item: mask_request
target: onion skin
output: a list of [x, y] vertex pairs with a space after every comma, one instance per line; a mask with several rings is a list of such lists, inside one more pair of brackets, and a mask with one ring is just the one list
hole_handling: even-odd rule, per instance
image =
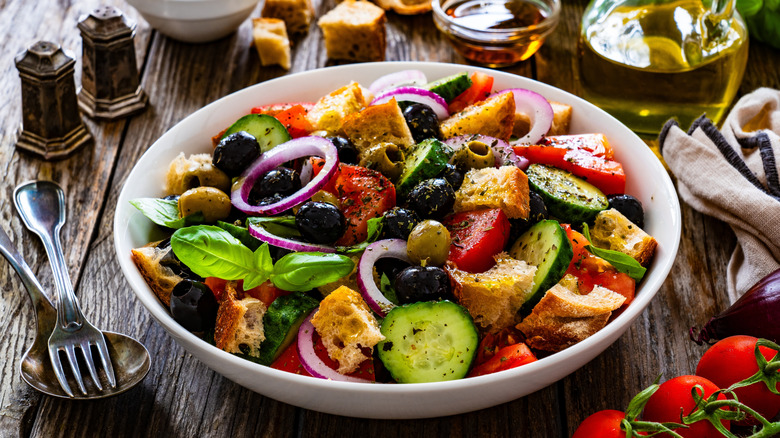
[[752, 287], [730, 307], [723, 312], [713, 317], [699, 332], [696, 337], [696, 327], [692, 327], [689, 332], [691, 339], [698, 344], [724, 338], [735, 335], [746, 335], [758, 338], [764, 338], [776, 343], [780, 342], [780, 268], [762, 279]]

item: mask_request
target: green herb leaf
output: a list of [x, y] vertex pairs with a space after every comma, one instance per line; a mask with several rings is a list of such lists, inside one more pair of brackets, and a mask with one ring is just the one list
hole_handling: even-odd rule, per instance
[[[227, 280], [244, 280], [246, 289], [256, 286], [267, 280], [271, 272], [266, 261], [260, 259], [262, 258], [245, 246], [228, 232], [216, 226], [200, 225], [178, 229], [171, 237], [171, 246], [176, 256], [196, 274], [202, 277], [216, 277]], [[266, 249], [260, 248], [258, 252], [268, 251], [266, 244]], [[270, 261], [270, 254], [266, 255]]]
[[181, 218], [179, 217], [178, 202], [174, 200], [167, 200], [159, 198], [140, 198], [129, 201], [135, 207], [154, 223], [165, 227], [177, 229], [187, 226], [202, 224], [205, 220], [202, 213], [198, 212]]
[[247, 219], [247, 222], [256, 226], [260, 226], [270, 233], [280, 237], [289, 238], [301, 238], [302, 236], [295, 223], [295, 216], [280, 216], [278, 217], [251, 217]]
[[641, 266], [635, 259], [621, 252], [595, 247], [592, 243], [587, 223], [583, 223], [583, 233], [590, 244], [585, 247], [591, 253], [607, 261], [620, 272], [625, 273], [638, 282], [642, 279], [647, 269]]
[[384, 272], [380, 279], [380, 284], [379, 288], [383, 295], [391, 302], [396, 305], [400, 304], [399, 302], [391, 281]]
[[296, 252], [285, 255], [274, 264], [271, 280], [277, 288], [289, 291], [306, 291], [335, 281], [351, 273], [354, 267], [354, 262], [347, 256], [317, 252]]
[[252, 251], [256, 251], [260, 247], [263, 242], [251, 235], [247, 228], [221, 221], [218, 221], [216, 225], [228, 232], [239, 240]]
[[343, 254], [353, 254], [363, 252], [367, 246], [376, 241], [380, 237], [383, 226], [383, 216], [381, 217], [372, 218], [367, 221], [367, 237], [365, 241], [352, 246], [340, 246], [336, 247], [336, 251]]

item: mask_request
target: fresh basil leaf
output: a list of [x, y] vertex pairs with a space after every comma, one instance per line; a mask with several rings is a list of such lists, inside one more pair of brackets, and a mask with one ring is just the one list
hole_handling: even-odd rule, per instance
[[263, 242], [251, 235], [247, 228], [221, 221], [218, 221], [216, 225], [228, 232], [239, 240], [252, 251], [256, 251], [260, 247]]
[[583, 223], [583, 233], [590, 244], [585, 247], [591, 253], [607, 261], [620, 272], [625, 273], [638, 282], [642, 279], [647, 270], [633, 258], [621, 252], [612, 250], [595, 247], [592, 243], [587, 223]]
[[174, 200], [167, 200], [159, 198], [140, 198], [129, 201], [135, 207], [154, 223], [163, 226], [176, 229], [188, 226], [205, 223], [205, 219], [202, 213], [198, 212], [181, 218], [179, 217], [178, 202]]
[[279, 216], [277, 217], [252, 217], [247, 219], [247, 222], [256, 226], [260, 226], [270, 233], [280, 237], [289, 238], [301, 238], [302, 236], [295, 223], [295, 216]]
[[385, 297], [391, 302], [396, 305], [400, 304], [398, 300], [397, 295], [394, 289], [391, 281], [384, 272], [380, 279], [380, 290]]
[[331, 283], [351, 273], [354, 267], [354, 262], [348, 257], [341, 255], [316, 252], [296, 252], [285, 255], [274, 264], [271, 280], [277, 288], [289, 291], [305, 291]]
[[228, 232], [216, 226], [200, 225], [178, 229], [171, 237], [171, 247], [177, 257], [196, 274], [202, 277], [216, 277], [227, 280], [235, 280], [244, 279], [246, 289], [252, 283], [255, 287], [269, 278], [271, 271], [265, 263], [260, 263], [256, 255]]
[[367, 237], [365, 241], [351, 246], [340, 246], [336, 247], [336, 251], [343, 254], [353, 254], [363, 252], [367, 246], [376, 241], [380, 237], [383, 226], [383, 216], [381, 217], [372, 218], [367, 221]]

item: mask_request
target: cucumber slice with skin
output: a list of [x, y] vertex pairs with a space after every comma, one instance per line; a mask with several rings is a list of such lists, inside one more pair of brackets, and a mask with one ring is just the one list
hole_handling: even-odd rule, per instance
[[537, 164], [533, 164], [528, 167], [527, 173], [529, 184], [542, 198], [550, 213], [555, 217], [571, 224], [579, 224], [583, 222], [592, 222], [598, 213], [608, 208], [608, 199], [599, 189], [586, 181], [566, 171], [553, 167]]
[[263, 318], [264, 331], [266, 339], [261, 344], [256, 361], [265, 365], [270, 365], [296, 338], [299, 328], [309, 313], [319, 305], [318, 301], [300, 292], [296, 292], [289, 295], [281, 296], [275, 299], [269, 307]]
[[424, 88], [439, 95], [448, 103], [449, 103], [471, 86], [472, 82], [467, 73], [463, 72], [443, 78], [425, 85]]
[[386, 339], [378, 344], [377, 349], [379, 358], [395, 380], [400, 383], [417, 383], [453, 380], [465, 377], [476, 354], [478, 346], [478, 332], [468, 311], [459, 305], [449, 301], [430, 301], [410, 304], [393, 308], [382, 322], [380, 330]]
[[263, 153], [282, 143], [289, 141], [291, 137], [284, 125], [275, 118], [271, 116], [263, 114], [250, 114], [240, 118], [230, 126], [221, 138], [225, 137], [236, 132], [244, 131], [254, 136], [257, 140]]
[[562, 279], [573, 257], [573, 249], [565, 231], [556, 220], [543, 220], [534, 225], [518, 238], [513, 245], [509, 253], [512, 258], [523, 260], [537, 268], [534, 278], [534, 284], [530, 293], [519, 311], [523, 315], [527, 315], [550, 288]]
[[452, 153], [451, 149], [439, 140], [431, 138], [423, 141], [415, 146], [408, 155], [404, 163], [404, 167], [396, 185], [399, 192], [403, 194], [407, 193], [416, 185], [423, 180], [434, 177], [443, 171]]

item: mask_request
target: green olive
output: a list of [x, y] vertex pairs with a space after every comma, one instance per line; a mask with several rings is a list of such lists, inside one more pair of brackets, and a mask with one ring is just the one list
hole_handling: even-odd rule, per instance
[[321, 190], [314, 194], [311, 198], [312, 201], [329, 203], [335, 206], [340, 208], [340, 203], [338, 198], [333, 194], [327, 191]]
[[184, 154], [180, 154], [173, 161], [170, 166], [166, 177], [168, 194], [181, 194], [190, 189], [202, 186], [207, 186], [216, 188], [224, 192], [228, 192], [231, 187], [231, 180], [229, 176], [212, 164], [212, 157], [208, 154], [196, 154], [185, 158]]
[[178, 202], [179, 212], [182, 217], [201, 211], [206, 222], [214, 222], [225, 219], [229, 216], [231, 209], [231, 203], [230, 199], [226, 193], [214, 187], [201, 186], [188, 190], [181, 195]]
[[360, 154], [360, 160], [359, 165], [365, 167], [377, 170], [391, 180], [395, 180], [401, 175], [403, 168], [404, 157], [402, 152], [398, 146], [392, 143], [384, 142], [375, 145], [367, 149]]
[[438, 221], [432, 220], [424, 220], [417, 224], [413, 229], [408, 238], [407, 245], [407, 255], [413, 263], [427, 265], [442, 266], [448, 258], [451, 241], [450, 233], [446, 227]]
[[495, 163], [495, 157], [492, 148], [483, 142], [476, 140], [470, 141], [455, 152], [454, 159], [455, 164], [463, 166], [467, 168], [481, 169], [482, 168], [494, 167]]

